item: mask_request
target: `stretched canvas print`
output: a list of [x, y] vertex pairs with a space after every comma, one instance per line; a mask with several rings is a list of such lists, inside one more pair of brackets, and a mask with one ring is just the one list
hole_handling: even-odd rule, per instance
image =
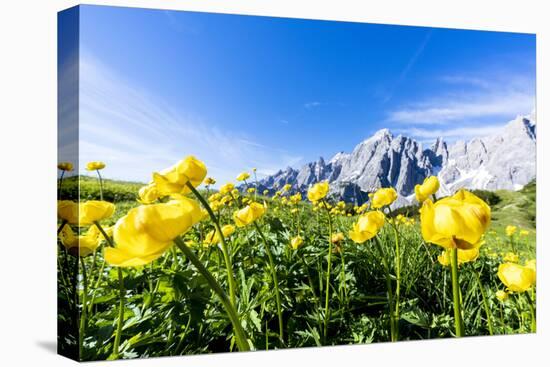
[[58, 350], [61, 355], [80, 361], [107, 360], [402, 341], [474, 336], [531, 333], [536, 332], [536, 182], [535, 35], [526, 34], [100, 6], [79, 6], [59, 12], [58, 94]]

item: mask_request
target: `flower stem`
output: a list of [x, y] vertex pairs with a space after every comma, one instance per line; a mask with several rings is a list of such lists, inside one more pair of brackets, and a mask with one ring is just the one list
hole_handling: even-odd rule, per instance
[[500, 310], [500, 318], [502, 330], [503, 334], [507, 334], [506, 327], [506, 325], [504, 321], [503, 306], [501, 302], [499, 306]]
[[187, 186], [191, 191], [197, 198], [205, 208], [213, 222], [216, 230], [221, 240], [221, 245], [227, 273], [228, 282], [231, 304], [236, 307], [236, 292], [235, 290], [236, 286], [233, 272], [231, 259], [225, 237], [223, 234], [219, 221], [219, 220], [212, 210], [207, 201], [203, 197], [195, 188], [192, 184], [188, 182]]
[[84, 340], [87, 322], [87, 300], [88, 284], [88, 280], [86, 270], [85, 262], [83, 257], [80, 257], [79, 256], [82, 268], [83, 284], [82, 304], [82, 308], [80, 316], [79, 339], [79, 356], [82, 360], [82, 358], [84, 347]]
[[536, 331], [536, 317], [535, 306], [534, 302], [532, 298], [529, 294], [529, 290], [528, 290], [524, 292], [528, 301], [529, 306], [531, 315], [531, 332], [535, 333]]
[[345, 276], [346, 272], [345, 271], [346, 264], [345, 263], [344, 248], [344, 244], [342, 243], [339, 248], [340, 249], [341, 265], [341, 269], [340, 280], [341, 284], [340, 287], [342, 291], [342, 297], [344, 304], [345, 308], [348, 304], [348, 296], [347, 298], [348, 293]]
[[480, 290], [482, 296], [485, 312], [486, 314], [488, 327], [490, 335], [494, 335], [492, 316], [489, 305], [484, 287], [481, 282], [481, 280], [478, 271], [474, 267], [473, 271], [477, 281], [478, 286]]
[[272, 278], [274, 285], [276, 296], [276, 302], [278, 318], [279, 330], [279, 338], [281, 343], [284, 344], [283, 320], [282, 315], [282, 310], [278, 278], [271, 251], [271, 249], [267, 240], [257, 223], [253, 222], [256, 229], [263, 241], [266, 248], [266, 252], [268, 257]]
[[[321, 304], [315, 290], [311, 276], [310, 277], [309, 267], [303, 256], [298, 256], [298, 257], [301, 261], [306, 271], [307, 276], [309, 285], [316, 307], [321, 308]], [[321, 329], [321, 325], [322, 321], [318, 316], [317, 318], [319, 330]]]
[[[103, 259], [100, 267], [95, 278], [95, 280], [91, 278], [92, 293], [92, 297], [90, 303], [89, 312], [91, 314], [94, 303], [99, 285], [104, 271], [105, 265], [104, 254], [102, 257]], [[104, 251], [104, 246], [102, 243], [99, 250], [103, 255]], [[96, 255], [97, 253], [99, 251], [96, 251]]]
[[[122, 270], [119, 266], [117, 269], [118, 273], [119, 291], [119, 312], [117, 322], [117, 327], [113, 346], [113, 350], [112, 354], [115, 359], [119, 359], [119, 349], [122, 330], [123, 323], [124, 319], [125, 295], [124, 281], [123, 276]], [[110, 246], [114, 248], [114, 243], [111, 237], [105, 232], [100, 223], [96, 221], [94, 223]], [[105, 262], [104, 260], [94, 288], [97, 288], [103, 272]], [[95, 292], [94, 295], [95, 298]]]
[[62, 220], [61, 224], [60, 225], [57, 230], [57, 235], [59, 235], [67, 223], [67, 221], [66, 220]]
[[[394, 322], [398, 323], [400, 316], [399, 317], [400, 301], [400, 296], [401, 274], [401, 257], [399, 237], [399, 233], [394, 222], [390, 225], [393, 227], [395, 239], [395, 264], [396, 282], [396, 286], [394, 302], [395, 303], [394, 310]], [[395, 329], [396, 335], [396, 339], [398, 339], [398, 335], [399, 331], [397, 327]], [[391, 214], [391, 209], [389, 209]]]
[[100, 189], [100, 200], [104, 201], [103, 200], [103, 180], [99, 170], [96, 170], [98, 177]]
[[329, 232], [328, 241], [329, 243], [327, 259], [326, 284], [325, 291], [325, 308], [324, 317], [325, 315], [324, 324], [324, 335], [325, 344], [327, 340], [328, 329], [328, 325], [330, 317], [329, 313], [330, 285], [330, 279], [332, 263], [332, 219], [329, 210], [327, 206], [326, 201], [323, 201], [327, 214], [329, 226]]
[[185, 255], [203, 276], [207, 281], [212, 289], [220, 299], [232, 324], [237, 344], [240, 351], [249, 351], [250, 347], [247, 341], [246, 334], [242, 327], [237, 311], [223, 290], [215, 279], [196, 256], [185, 244], [180, 238], [176, 238], [174, 241], [177, 246]]
[[122, 329], [124, 319], [125, 295], [124, 281], [123, 276], [122, 270], [119, 266], [117, 269], [118, 271], [119, 293], [119, 310], [117, 322], [117, 326], [113, 348], [113, 354], [116, 360], [119, 358], [120, 354], [119, 348], [120, 344]]
[[456, 337], [460, 337], [464, 336], [464, 326], [463, 322], [461, 305], [460, 294], [458, 271], [458, 261], [457, 248], [452, 248], [450, 253], [451, 261], [451, 272], [452, 282], [453, 302], [454, 315], [455, 327], [455, 331]]
[[61, 189], [63, 181], [65, 171], [63, 170], [62, 169], [61, 173], [58, 186], [58, 200], [60, 197], [61, 193]]
[[375, 243], [383, 264], [386, 280], [387, 294], [389, 310], [390, 318], [390, 333], [391, 341], [393, 342], [398, 340], [397, 328], [397, 324], [395, 318], [393, 303], [394, 303], [392, 286], [391, 281], [388, 262], [385, 256], [378, 236], [375, 236]]

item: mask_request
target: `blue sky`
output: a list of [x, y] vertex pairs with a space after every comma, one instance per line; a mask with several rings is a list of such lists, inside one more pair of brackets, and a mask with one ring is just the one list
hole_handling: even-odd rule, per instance
[[232, 180], [239, 172], [256, 167], [262, 176], [288, 166], [298, 167], [321, 156], [329, 159], [339, 151], [348, 151], [383, 127], [416, 138], [426, 146], [439, 136], [451, 141], [490, 134], [517, 115], [531, 113], [535, 102], [535, 35], [261, 17], [93, 6], [82, 6], [80, 17], [80, 161], [103, 160], [108, 164], [104, 175], [112, 178], [148, 181], [152, 171], [163, 169], [191, 153], [206, 162], [210, 175], [221, 181]]

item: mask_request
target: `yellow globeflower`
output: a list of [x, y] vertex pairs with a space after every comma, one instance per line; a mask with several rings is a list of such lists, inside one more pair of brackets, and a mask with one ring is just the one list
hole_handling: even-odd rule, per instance
[[231, 200], [233, 200], [231, 196], [223, 196], [220, 201], [222, 205], [227, 205], [233, 201]]
[[296, 236], [291, 239], [291, 245], [292, 249], [296, 250], [303, 244], [303, 240], [301, 236]]
[[86, 166], [86, 169], [89, 171], [101, 170], [102, 169], [106, 166], [104, 162], [98, 161], [91, 161], [93, 162], [88, 162]]
[[251, 187], [247, 189], [247, 192], [252, 194], [253, 193], [257, 190], [255, 189], [257, 188]]
[[285, 184], [282, 189], [283, 192], [285, 192], [289, 191], [292, 187], [292, 185], [290, 184]]
[[162, 203], [140, 206], [131, 210], [115, 224], [114, 233], [115, 248], [105, 247], [105, 259], [110, 265], [115, 266], [127, 267], [145, 265], [158, 258], [171, 246], [174, 239], [187, 231], [204, 216], [198, 203], [188, 198], [183, 197], [178, 200], [173, 200], [167, 203]]
[[329, 186], [328, 182], [324, 181], [324, 182], [317, 183], [312, 186], [307, 192], [307, 196], [310, 201], [314, 202], [318, 201], [322, 199], [327, 195], [329, 190]]
[[222, 197], [223, 196], [219, 193], [215, 193], [211, 195], [208, 199], [209, 202], [212, 202], [219, 201]]
[[510, 262], [517, 263], [519, 260], [519, 255], [511, 252], [509, 252], [504, 255], [503, 260], [506, 262]]
[[533, 259], [528, 261], [525, 263], [525, 266], [532, 269], [532, 270], [536, 272], [536, 261], [537, 260]]
[[381, 188], [376, 191], [372, 196], [371, 200], [372, 206], [375, 209], [390, 205], [397, 199], [397, 192], [392, 188]]
[[235, 188], [233, 183], [230, 182], [225, 184], [220, 187], [220, 191], [219, 192], [223, 195], [227, 194], [232, 192]]
[[[111, 225], [113, 226], [103, 227], [103, 229], [106, 235], [110, 238], [112, 238], [113, 237], [114, 225]], [[108, 241], [109, 240], [102, 235], [105, 239], [106, 240]]]
[[147, 185], [142, 187], [141, 187], [138, 193], [139, 198], [138, 201], [143, 204], [150, 204], [156, 201], [160, 196], [155, 183], [151, 183]]
[[385, 217], [383, 213], [379, 211], [371, 211], [364, 214], [359, 217], [356, 223], [354, 223], [352, 229], [349, 233], [350, 238], [357, 243], [362, 243], [374, 237], [384, 225]]
[[59, 170], [66, 171], [73, 171], [73, 164], [69, 162], [62, 162], [57, 165], [57, 166]]
[[63, 200], [64, 201], [58, 201], [58, 217], [66, 221], [70, 224], [82, 226], [90, 225], [97, 221], [100, 221], [113, 215], [115, 210], [115, 205], [105, 201], [95, 201], [95, 200], [84, 202], [79, 204], [75, 202]]
[[211, 177], [207, 177], [204, 182], [206, 186], [207, 185], [213, 185], [217, 182], [216, 181], [215, 179]]
[[263, 192], [263, 195], [266, 196], [269, 194], [269, 190], [267, 189], [266, 188]]
[[297, 204], [298, 203], [302, 200], [302, 196], [299, 192], [295, 194], [291, 196], [290, 195], [290, 200], [293, 204]]
[[242, 227], [247, 225], [253, 222], [264, 214], [266, 210], [264, 206], [256, 202], [252, 202], [252, 203], [241, 209], [234, 212], [233, 217], [235, 223], [238, 227]]
[[212, 201], [214, 202], [210, 202], [210, 206], [213, 211], [217, 211], [224, 205], [219, 201]]
[[516, 233], [517, 229], [517, 227], [513, 225], [507, 225], [505, 229], [506, 235], [510, 237], [514, 235]]
[[335, 244], [340, 242], [344, 240], [345, 238], [342, 232], [338, 232], [338, 233], [333, 234], [331, 238], [331, 242]]
[[424, 201], [423, 205], [420, 211], [421, 227], [423, 238], [427, 241], [446, 248], [470, 249], [479, 246], [483, 235], [490, 223], [491, 215], [490, 207], [482, 200], [473, 194], [464, 190], [460, 190], [455, 195], [441, 199], [434, 204], [430, 199]]
[[189, 156], [174, 165], [158, 173], [156, 172], [153, 173], [153, 181], [156, 185], [158, 191], [160, 195], [181, 194], [186, 194], [190, 192], [190, 190], [187, 186], [188, 183], [195, 187], [199, 186], [203, 181], [206, 176], [207, 172], [205, 164], [193, 156]]
[[237, 176], [236, 180], [239, 181], [243, 181], [247, 180], [250, 176], [250, 174], [246, 172], [243, 172]]
[[[458, 264], [474, 261], [478, 258], [479, 254], [479, 246], [474, 248], [465, 250], [461, 249], [458, 249], [457, 252]], [[438, 257], [438, 261], [441, 265], [445, 266], [449, 266], [451, 262], [450, 255], [450, 249], [445, 249]]]
[[521, 229], [519, 233], [520, 235], [521, 236], [527, 236], [529, 235], [529, 231], [524, 229], [522, 229], [522, 231]]
[[97, 221], [101, 221], [110, 217], [114, 214], [115, 210], [115, 205], [112, 203], [104, 201], [91, 200], [80, 204], [79, 207], [79, 221], [78, 225], [82, 226], [86, 225], [90, 225]]
[[[218, 231], [214, 230], [211, 230], [206, 236], [204, 242], [207, 245], [217, 244], [221, 242], [221, 238], [219, 235]], [[226, 238], [232, 235], [235, 231], [235, 227], [232, 225], [227, 224], [229, 225], [225, 225], [221, 228], [224, 238]]]
[[100, 230], [95, 226], [90, 227], [85, 235], [75, 235], [70, 226], [66, 225], [60, 233], [59, 235], [62, 243], [70, 255], [84, 257], [94, 252], [98, 247], [100, 243]]
[[501, 290], [498, 290], [495, 294], [496, 297], [499, 301], [504, 302], [508, 299], [509, 294], [505, 291]]
[[415, 195], [417, 200], [421, 203], [425, 201], [429, 197], [437, 192], [440, 186], [439, 179], [435, 176], [430, 176], [424, 180], [422, 185], [415, 185]]
[[57, 204], [57, 208], [58, 218], [62, 219], [71, 224], [78, 224], [78, 220], [79, 212], [78, 203], [68, 200], [60, 200]]
[[535, 284], [536, 278], [536, 274], [535, 270], [531, 267], [527, 266], [523, 266], [515, 263], [504, 263], [499, 266], [498, 271], [498, 277], [502, 282], [510, 291], [515, 292], [523, 292], [529, 289], [533, 285]]

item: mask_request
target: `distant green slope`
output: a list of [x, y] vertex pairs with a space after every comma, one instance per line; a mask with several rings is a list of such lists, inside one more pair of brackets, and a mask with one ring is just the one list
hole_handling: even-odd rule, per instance
[[[78, 177], [80, 180], [80, 199], [85, 200], [99, 199], [99, 184], [97, 178], [88, 176], [71, 177], [63, 181], [61, 196], [63, 199], [77, 200], [78, 196]], [[103, 196], [105, 200], [113, 202], [128, 201], [135, 201], [137, 197], [138, 191], [144, 184], [135, 182], [119, 181], [115, 180], [105, 179], [103, 181], [104, 185]]]
[[498, 190], [494, 193], [501, 199], [493, 208], [493, 213], [492, 217], [494, 230], [502, 230], [509, 224], [530, 230], [536, 230], [536, 182], [532, 181], [522, 189], [518, 191]]
[[[506, 226], [511, 224], [530, 231], [533, 235], [536, 228], [536, 181], [532, 181], [522, 189], [518, 191], [500, 190], [494, 191], [474, 190], [474, 193], [490, 204], [492, 209], [492, 229], [498, 233], [503, 234]], [[138, 190], [145, 184], [141, 183], [111, 180], [104, 180], [104, 199], [113, 202], [132, 201], [136, 201]], [[80, 176], [80, 196], [82, 200], [99, 199], [99, 188], [97, 179], [89, 176]], [[62, 197], [70, 199], [76, 200], [78, 191], [76, 176], [65, 180], [63, 184], [63, 193]], [[415, 216], [418, 212], [418, 206], [411, 206], [399, 209], [394, 212], [394, 215], [400, 213]]]

